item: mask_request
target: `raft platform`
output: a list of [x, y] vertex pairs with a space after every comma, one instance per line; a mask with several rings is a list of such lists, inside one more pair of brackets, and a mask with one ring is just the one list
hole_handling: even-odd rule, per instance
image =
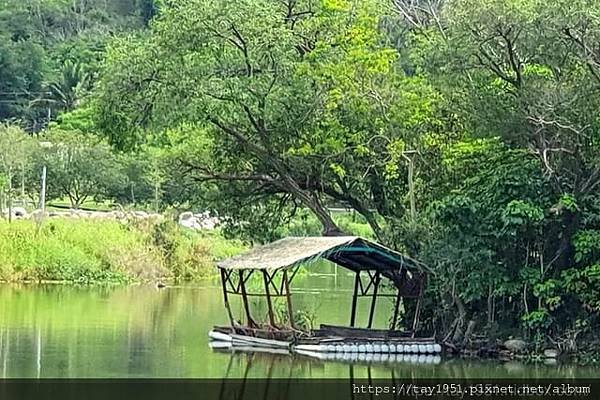
[[[215, 326], [209, 333], [211, 347], [223, 349], [250, 348], [280, 350], [322, 359], [346, 359], [350, 360], [364, 358], [396, 359], [398, 354], [432, 356], [442, 354], [442, 347], [431, 337], [417, 337], [422, 299], [428, 270], [427, 266], [398, 252], [366, 239], [350, 236], [327, 237], [290, 237], [262, 246], [255, 247], [248, 252], [218, 263], [224, 303], [230, 325], [226, 327]], [[299, 269], [310, 265], [319, 257], [354, 272], [354, 285], [351, 302], [349, 326], [322, 325], [317, 329], [310, 330], [296, 326], [292, 303], [291, 285]], [[382, 297], [392, 298], [394, 306], [388, 329], [373, 329], [376, 301]], [[265, 298], [268, 314], [268, 322], [257, 321], [252, 317], [249, 298], [255, 296]], [[365, 298], [371, 300], [366, 327], [356, 327], [358, 300]], [[233, 313], [229, 300], [230, 295], [240, 296], [243, 307], [243, 322]], [[277, 318], [272, 299], [279, 297], [285, 300], [286, 318]], [[401, 315], [408, 313], [413, 320], [400, 323]], [[255, 290], [261, 280], [264, 287], [262, 293]], [[397, 330], [398, 326], [411, 327], [410, 331]], [[254, 285], [250, 286], [249, 281], [254, 278]], [[381, 283], [384, 279], [389, 283], [385, 286]]]

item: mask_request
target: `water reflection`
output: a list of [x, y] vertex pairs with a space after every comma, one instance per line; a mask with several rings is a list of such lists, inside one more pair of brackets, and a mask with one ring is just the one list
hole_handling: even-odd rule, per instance
[[[48, 378], [59, 377], [110, 377], [261, 378], [271, 376], [275, 378], [346, 378], [352, 375], [358, 378], [375, 377], [388, 378], [393, 375], [400, 378], [465, 377], [596, 377], [599, 369], [559, 365], [554, 366], [468, 361], [457, 359], [434, 360], [388, 359], [321, 359], [299, 355], [263, 353], [210, 349], [207, 333], [213, 325], [227, 323], [217, 282], [208, 282], [204, 285], [160, 290], [150, 287], [79, 288], [56, 285], [0, 285], [0, 376], [5, 378], [16, 377]], [[342, 324], [347, 322], [348, 293], [342, 289], [336, 290], [333, 278], [316, 277], [312, 287], [309, 280], [303, 281], [307, 294], [300, 293], [294, 300], [296, 304], [314, 306], [318, 316], [316, 323], [324, 322]]]
[[262, 371], [267, 370], [266, 378], [273, 378], [272, 371], [276, 368], [280, 378], [283, 370], [289, 370], [289, 377], [295, 376], [294, 372], [307, 367], [321, 369], [325, 368], [326, 363], [335, 363], [352, 367], [349, 372], [359, 367], [365, 367], [368, 375], [372, 375], [372, 367], [380, 367], [393, 373], [395, 368], [402, 368], [417, 364], [426, 365], [441, 364], [441, 357], [437, 355], [391, 354], [347, 354], [343, 355], [329, 354], [322, 354], [318, 357], [314, 355], [307, 355], [300, 353], [294, 353], [281, 349], [260, 349], [249, 347], [224, 348], [212, 347], [213, 351], [229, 355], [229, 359], [224, 376], [226, 378], [239, 378], [239, 369], [232, 370], [232, 365], [237, 364], [243, 370], [242, 377], [248, 377], [251, 373], [252, 368], [257, 364], [256, 360], [260, 360], [258, 368]]

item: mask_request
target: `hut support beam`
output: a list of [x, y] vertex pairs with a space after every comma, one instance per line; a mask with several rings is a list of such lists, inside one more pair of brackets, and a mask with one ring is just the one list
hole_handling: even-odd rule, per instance
[[289, 282], [287, 271], [288, 270], [284, 270], [283, 273], [283, 281], [284, 285], [287, 304], [288, 313], [290, 325], [295, 330], [295, 326], [293, 312]]
[[353, 294], [352, 303], [351, 314], [350, 325], [351, 327], [355, 327], [356, 312], [358, 292], [360, 283], [360, 271], [356, 271], [355, 281]]
[[371, 328], [372, 326], [374, 315], [377, 297], [379, 283], [380, 281], [380, 274], [378, 270], [375, 274], [374, 281], [374, 286], [371, 304], [369, 316], [369, 319], [367, 328]]
[[234, 320], [233, 316], [228, 299], [227, 286], [226, 286], [229, 279], [226, 275], [226, 270], [219, 268], [222, 282], [222, 287], [223, 293], [224, 303], [230, 322], [231, 326], [234, 326]]
[[271, 326], [275, 327], [275, 320], [273, 310], [272, 302], [269, 289], [269, 283], [270, 279], [267, 271], [263, 269], [263, 278], [265, 287], [265, 291], [267, 302], [268, 311], [269, 319]]
[[390, 330], [395, 330], [396, 328], [398, 318], [400, 301], [401, 301], [402, 297], [399, 290], [398, 291], [397, 296], [395, 301], [393, 318], [392, 322], [390, 326]]
[[256, 325], [253, 320], [251, 316], [249, 307], [248, 298], [246, 290], [244, 277], [243, 273], [244, 271], [243, 270], [239, 270], [240, 287], [241, 291], [242, 299], [245, 312], [247, 318], [247, 322], [249, 327], [255, 327]]
[[419, 323], [420, 313], [422, 298], [422, 289], [421, 289], [416, 305], [414, 318], [412, 328], [412, 337], [415, 338]]

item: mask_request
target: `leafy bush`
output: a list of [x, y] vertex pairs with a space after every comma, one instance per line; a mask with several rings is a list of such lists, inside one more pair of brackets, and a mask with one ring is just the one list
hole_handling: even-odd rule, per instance
[[215, 261], [236, 254], [244, 248], [241, 242], [224, 240], [218, 233], [197, 233], [183, 229], [173, 222], [159, 222], [147, 220], [134, 221], [57, 219], [46, 222], [39, 231], [31, 221], [0, 222], [0, 280], [11, 281], [65, 281], [84, 284], [99, 282], [116, 283], [151, 280], [160, 278], [195, 279], [211, 274]]

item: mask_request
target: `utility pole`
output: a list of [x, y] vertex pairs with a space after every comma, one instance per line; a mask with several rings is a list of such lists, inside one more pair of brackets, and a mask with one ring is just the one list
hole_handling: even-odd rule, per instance
[[[47, 176], [47, 167], [45, 164], [42, 169], [41, 183], [40, 196], [40, 202], [39, 207], [42, 212], [42, 217], [45, 210], [46, 198]], [[44, 149], [48, 149], [54, 146], [51, 142], [40, 142], [40, 146]]]
[[46, 192], [46, 185], [47, 167], [44, 165], [42, 169], [41, 185], [40, 196], [40, 202], [39, 207], [43, 214], [45, 212]]

